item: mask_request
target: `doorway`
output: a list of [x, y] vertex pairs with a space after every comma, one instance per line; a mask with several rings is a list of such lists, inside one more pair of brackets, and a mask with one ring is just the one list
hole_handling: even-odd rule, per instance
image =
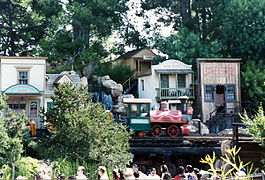
[[223, 85], [217, 85], [216, 88], [216, 101], [217, 113], [219, 113], [223, 112], [223, 111], [225, 108], [225, 86]]

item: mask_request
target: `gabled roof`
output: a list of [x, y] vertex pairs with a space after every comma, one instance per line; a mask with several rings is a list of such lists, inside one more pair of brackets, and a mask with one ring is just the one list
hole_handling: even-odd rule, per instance
[[63, 74], [59, 76], [55, 79], [54, 83], [59, 83], [62, 78], [65, 77], [71, 81], [73, 82], [71, 78], [66, 74]]
[[117, 58], [118, 59], [126, 59], [131, 57], [135, 55], [141, 51], [146, 50], [147, 50], [154, 54], [154, 55], [156, 54], [149, 49], [145, 48], [144, 49], [140, 49], [129, 51], [126, 53]]

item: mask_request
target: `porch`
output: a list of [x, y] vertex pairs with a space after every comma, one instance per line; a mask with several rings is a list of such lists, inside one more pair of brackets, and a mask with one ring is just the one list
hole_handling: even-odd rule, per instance
[[172, 99], [177, 99], [182, 96], [186, 96], [190, 98], [188, 99], [193, 99], [194, 97], [194, 89], [193, 87], [191, 88], [156, 88], [157, 94], [156, 98], [158, 102], [159, 101], [160, 101]]

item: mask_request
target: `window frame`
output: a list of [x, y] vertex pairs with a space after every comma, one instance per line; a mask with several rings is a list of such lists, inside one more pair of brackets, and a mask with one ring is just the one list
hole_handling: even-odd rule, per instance
[[[17, 81], [18, 79], [18, 84], [29, 84], [29, 70], [18, 70]], [[22, 72], [27, 73], [27, 78], [25, 79], [20, 79], [20, 73], [24, 73]], [[20, 83], [20, 81], [24, 81], [27, 80], [27, 83]]]
[[[236, 85], [234, 84], [226, 84], [225, 87], [225, 98], [226, 102], [235, 102], [237, 98], [236, 97]], [[234, 92], [233, 90], [234, 94], [234, 99], [228, 99], [229, 96], [227, 95], [229, 94], [228, 89], [229, 86], [233, 87]]]
[[[215, 90], [216, 86], [212, 84], [205, 84], [204, 87], [204, 101], [207, 102], [215, 102], [216, 100], [216, 96], [215, 98], [216, 94], [215, 96], [216, 92]], [[207, 94], [206, 89], [207, 85], [208, 86], [212, 87], [212, 99], [207, 99], [206, 97], [206, 92]]]

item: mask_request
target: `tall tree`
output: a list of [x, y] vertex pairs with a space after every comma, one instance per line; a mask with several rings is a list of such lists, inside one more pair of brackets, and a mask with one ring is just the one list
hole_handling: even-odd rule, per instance
[[41, 54], [49, 57], [49, 62], [56, 62], [60, 59], [66, 59], [62, 63], [64, 65], [74, 63], [78, 69], [82, 69], [88, 61], [98, 61], [106, 57], [109, 53], [105, 50], [104, 43], [108, 37], [112, 34], [114, 30], [118, 30], [123, 24], [123, 17], [128, 8], [126, 4], [127, 0], [104, 0], [106, 1], [98, 0], [70, 0], [65, 2], [65, 9], [61, 13], [61, 15], [57, 21], [57, 29], [52, 31], [50, 36], [43, 39], [41, 43], [42, 51], [41, 49]]
[[0, 3], [0, 55], [7, 55], [11, 56], [32, 54], [32, 50], [37, 46], [39, 41], [45, 34], [45, 30], [50, 24], [50, 20], [53, 16], [57, 14], [61, 7], [58, 0], [38, 0], [40, 1], [33, 0], [29, 0], [25, 1], [21, 0], [2, 0]]

